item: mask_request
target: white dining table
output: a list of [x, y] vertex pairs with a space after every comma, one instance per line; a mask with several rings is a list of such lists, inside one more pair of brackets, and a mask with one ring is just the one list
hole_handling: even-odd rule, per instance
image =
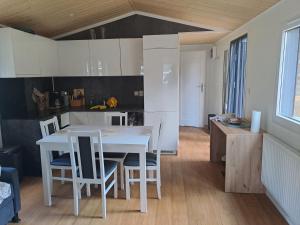
[[146, 152], [152, 151], [152, 127], [148, 126], [123, 127], [111, 126], [99, 126], [77, 125], [72, 125], [42, 139], [36, 142], [40, 147], [42, 171], [43, 188], [44, 200], [44, 204], [47, 206], [52, 206], [50, 173], [50, 151], [58, 151], [66, 153], [70, 152], [68, 143], [67, 132], [73, 130], [84, 131], [101, 130], [102, 136], [103, 152], [114, 152], [135, 153], [139, 153], [140, 165], [140, 212], [147, 212], [147, 195], [146, 172]]

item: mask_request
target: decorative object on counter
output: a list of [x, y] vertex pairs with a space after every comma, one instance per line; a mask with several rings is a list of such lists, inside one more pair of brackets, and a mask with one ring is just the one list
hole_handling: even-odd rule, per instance
[[107, 106], [105, 105], [97, 105], [90, 107], [91, 110], [95, 110], [100, 109], [98, 110], [103, 110], [107, 109]]
[[118, 104], [118, 100], [114, 97], [110, 97], [107, 101], [108, 102], [106, 102], [109, 107], [112, 108], [116, 108]]
[[48, 92], [42, 93], [38, 90], [39, 89], [34, 88], [32, 93], [32, 97], [33, 101], [37, 104], [38, 111], [41, 112], [46, 111], [44, 110], [48, 109], [49, 104], [48, 101], [49, 96]]
[[228, 127], [237, 128], [250, 128], [250, 122], [248, 120], [241, 118], [230, 118], [230, 119], [223, 121], [221, 121], [222, 124]]
[[227, 113], [227, 114], [216, 115], [213, 117], [208, 118], [211, 120], [223, 122], [228, 121], [228, 119], [233, 118], [235, 118], [235, 114], [231, 113]]
[[78, 107], [85, 106], [85, 100], [84, 89], [82, 88], [80, 89], [75, 89], [73, 90], [73, 94], [71, 98], [71, 107]]
[[259, 133], [260, 131], [261, 114], [261, 112], [259, 111], [254, 111], [256, 110], [252, 111], [251, 126], [251, 132], [255, 133]]
[[215, 121], [219, 121], [224, 125], [229, 127], [238, 128], [250, 128], [250, 123], [247, 119], [243, 118], [238, 118], [232, 113], [227, 113], [229, 114], [216, 115], [215, 117], [211, 117], [208, 119]]

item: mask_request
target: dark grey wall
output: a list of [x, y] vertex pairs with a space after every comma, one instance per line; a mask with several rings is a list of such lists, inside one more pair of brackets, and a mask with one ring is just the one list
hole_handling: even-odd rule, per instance
[[143, 35], [148, 35], [171, 34], [176, 34], [180, 32], [208, 31], [207, 29], [201, 28], [163, 20], [145, 16], [139, 15], [134, 15], [100, 26], [92, 28], [96, 37], [92, 38], [90, 29], [60, 38], [59, 40], [75, 40], [98, 39], [103, 39], [126, 38], [142, 38]]

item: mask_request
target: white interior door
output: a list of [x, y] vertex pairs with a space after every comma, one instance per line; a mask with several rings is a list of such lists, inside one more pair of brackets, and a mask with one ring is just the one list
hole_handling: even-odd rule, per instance
[[180, 125], [183, 126], [204, 127], [204, 105], [205, 83], [206, 61], [206, 51], [181, 51], [180, 84]]

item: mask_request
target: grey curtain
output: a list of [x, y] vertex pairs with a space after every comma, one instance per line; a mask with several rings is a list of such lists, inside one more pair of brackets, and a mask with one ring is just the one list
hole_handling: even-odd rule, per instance
[[231, 42], [230, 49], [229, 58], [228, 71], [229, 71], [227, 80], [226, 97], [226, 108], [225, 112], [230, 113], [234, 113], [238, 117], [244, 117], [244, 108], [245, 86], [246, 63], [247, 55], [247, 35], [245, 35]]

